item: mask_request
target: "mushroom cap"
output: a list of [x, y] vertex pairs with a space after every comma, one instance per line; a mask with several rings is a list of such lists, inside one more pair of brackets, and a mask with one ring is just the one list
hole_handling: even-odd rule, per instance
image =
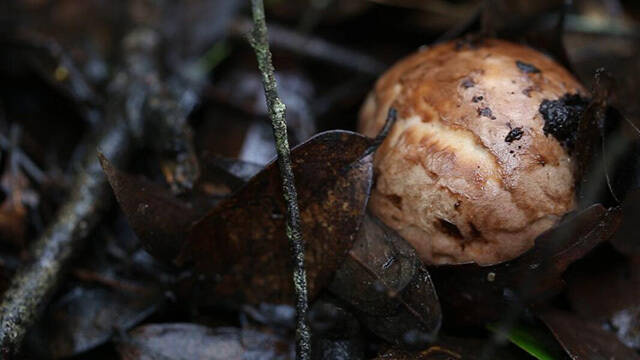
[[397, 63], [380, 78], [366, 100], [360, 112], [359, 131], [373, 137], [383, 127], [390, 107], [397, 110], [397, 120], [375, 156], [376, 183], [371, 195], [370, 210], [414, 246], [423, 261], [429, 264], [455, 264], [471, 262], [488, 265], [513, 259], [532, 247], [537, 236], [554, 225], [563, 215], [574, 208], [574, 165], [568, 152], [555, 137], [543, 132], [544, 120], [539, 110], [542, 100], [556, 100], [567, 94], [587, 94], [581, 85], [567, 70], [547, 56], [529, 47], [494, 39], [487, 39], [478, 44], [447, 42], [423, 49]]

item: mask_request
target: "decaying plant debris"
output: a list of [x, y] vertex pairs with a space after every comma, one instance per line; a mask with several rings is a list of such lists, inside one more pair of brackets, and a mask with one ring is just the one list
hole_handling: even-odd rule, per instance
[[[262, 1], [34, 1], [20, 0], [0, 4], [0, 354], [3, 358], [146, 359], [531, 359], [640, 359], [639, 245], [636, 234], [640, 178], [640, 112], [636, 99], [640, 82], [640, 9], [634, 1], [609, 0], [539, 1], [466, 0], [462, 1], [267, 1], [262, 13]], [[370, 211], [369, 198], [380, 176], [374, 165], [375, 155], [400, 113], [391, 103], [385, 124], [374, 139], [356, 132], [358, 112], [376, 79], [393, 63], [421, 47], [449, 40], [461, 49], [477, 49], [490, 37], [525, 44], [552, 57], [581, 81], [586, 92], [543, 101], [537, 111], [545, 118], [543, 133], [563, 143], [575, 163], [576, 208], [535, 239], [534, 247], [513, 259], [484, 267], [473, 263], [437, 265], [422, 262], [414, 247]], [[515, 146], [527, 136], [527, 129], [516, 125], [500, 136], [501, 145]], [[540, 68], [520, 59], [510, 65], [525, 77], [540, 76]], [[497, 115], [479, 106], [477, 116], [488, 121]], [[463, 88], [473, 89], [471, 79], [456, 79]], [[469, 98], [473, 105], [487, 101], [477, 95]]]

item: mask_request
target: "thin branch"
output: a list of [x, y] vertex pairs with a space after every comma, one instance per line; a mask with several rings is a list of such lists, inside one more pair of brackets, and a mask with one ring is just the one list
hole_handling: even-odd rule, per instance
[[10, 148], [12, 147], [11, 142], [7, 137], [0, 133], [0, 149], [6, 151], [11, 150], [14, 155], [18, 157], [21, 166], [29, 176], [30, 176], [39, 184], [45, 181], [47, 176], [26, 154], [18, 147]]
[[30, 50], [30, 54], [23, 57], [37, 73], [47, 82], [74, 102], [83, 118], [89, 125], [94, 126], [98, 125], [100, 118], [95, 108], [97, 106], [103, 104], [103, 100], [95, 92], [91, 83], [86, 77], [72, 58], [55, 39], [31, 32], [20, 32], [14, 37], [0, 37], [0, 44], [19, 50]]
[[132, 139], [132, 131], [137, 119], [143, 116], [143, 100], [132, 104], [131, 100], [147, 95], [150, 86], [149, 75], [154, 69], [154, 57], [157, 44], [151, 32], [142, 30], [134, 30], [124, 39], [125, 65], [114, 77], [111, 88], [110, 100], [106, 110], [106, 126], [97, 138], [89, 137], [79, 147], [88, 149], [71, 188], [71, 196], [59, 209], [55, 219], [51, 222], [30, 249], [31, 261], [18, 269], [3, 297], [0, 307], [0, 350], [5, 359], [18, 352], [23, 339], [27, 331], [39, 317], [44, 306], [63, 278], [66, 265], [99, 220], [104, 209], [110, 205], [110, 188], [98, 159], [98, 151], [117, 164], [123, 164], [130, 150]]
[[32, 261], [19, 269], [5, 293], [0, 308], [0, 346], [2, 357], [7, 358], [18, 351], [23, 338], [29, 328], [36, 320], [42, 307], [56, 288], [62, 277], [62, 270], [82, 240], [86, 238], [88, 233], [99, 220], [101, 212], [109, 203], [109, 187], [98, 161], [97, 154], [98, 149], [116, 161], [123, 159], [128, 148], [129, 135], [125, 125], [119, 121], [107, 129], [99, 139], [90, 146], [92, 150], [86, 154], [82, 170], [77, 176], [72, 188], [73, 193], [59, 211], [56, 218], [31, 247]]
[[291, 247], [294, 267], [293, 272], [293, 280], [295, 292], [296, 318], [296, 359], [301, 360], [309, 360], [311, 351], [310, 342], [310, 331], [307, 318], [308, 308], [306, 271], [305, 273], [304, 243], [302, 238], [296, 188], [291, 163], [285, 116], [285, 106], [281, 101], [278, 95], [277, 88], [268, 40], [263, 1], [259, 0], [252, 0], [252, 9], [254, 28], [250, 38], [251, 44], [255, 51], [265, 91], [267, 105], [275, 139], [284, 197], [287, 209], [287, 225], [286, 232]]
[[[286, 50], [328, 63], [332, 64], [361, 73], [373, 76], [378, 76], [383, 70], [387, 68], [387, 65], [368, 55], [352, 50], [317, 37], [301, 34], [283, 27], [275, 25], [270, 25], [271, 40], [272, 45]], [[234, 23], [231, 29], [234, 34], [243, 36], [251, 30], [251, 22], [247, 19], [241, 18]]]

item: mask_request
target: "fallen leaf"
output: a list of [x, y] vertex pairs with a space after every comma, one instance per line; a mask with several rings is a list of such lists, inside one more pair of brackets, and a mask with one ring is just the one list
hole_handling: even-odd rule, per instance
[[207, 187], [214, 186], [218, 186], [222, 184], [226, 186], [232, 191], [236, 191], [246, 184], [249, 180], [263, 169], [262, 165], [257, 164], [236, 159], [232, 159], [215, 156], [204, 156], [201, 160], [200, 166], [202, 174], [196, 186], [206, 190]]
[[622, 203], [630, 192], [640, 187], [638, 154], [640, 154], [640, 130], [615, 107], [610, 105], [615, 101], [614, 94], [617, 87], [616, 82], [612, 75], [603, 69], [598, 69], [594, 77], [593, 96], [582, 117], [578, 126], [575, 153], [578, 183], [577, 190], [579, 201], [581, 207], [595, 203], [602, 203], [607, 206], [616, 205]]
[[175, 197], [168, 188], [152, 182], [141, 176], [133, 176], [116, 169], [105, 157], [101, 156], [100, 160], [104, 171], [112, 187], [117, 200], [135, 232], [141, 240], [144, 248], [155, 257], [166, 262], [174, 259], [182, 246], [189, 226], [202, 215], [202, 211]]
[[539, 314], [540, 319], [546, 324], [573, 360], [629, 360], [640, 359], [640, 356], [633, 350], [627, 347], [618, 340], [615, 335], [606, 331], [597, 325], [583, 320], [569, 313], [557, 310], [548, 310]]
[[[193, 227], [180, 257], [180, 261], [194, 260], [198, 272], [212, 276], [220, 276], [220, 281], [213, 285], [212, 291], [222, 297], [241, 299], [249, 303], [269, 302], [276, 303], [291, 302], [293, 294], [293, 284], [290, 276], [292, 267], [288, 242], [285, 233], [285, 206], [277, 163], [272, 162], [231, 197], [223, 201]], [[362, 156], [371, 144], [371, 140], [355, 133], [343, 131], [331, 131], [316, 135], [312, 139], [294, 148], [291, 155], [299, 202], [303, 238], [306, 245], [305, 260], [310, 298], [314, 297], [329, 281], [334, 272], [342, 263], [354, 240], [366, 207], [372, 180], [372, 155]]]
[[626, 197], [622, 205], [621, 214], [622, 212], [622, 222], [620, 228], [616, 233], [612, 239], [611, 242], [617, 251], [628, 256], [636, 256], [640, 255], [640, 241], [637, 236], [637, 229], [639, 221], [640, 211], [640, 190], [637, 189], [630, 192]]
[[219, 328], [209, 328], [198, 324], [182, 323], [170, 323], [168, 324], [152, 324], [139, 327], [133, 330], [118, 342], [118, 350], [123, 360], [150, 360], [154, 359], [173, 360], [201, 359], [220, 360], [275, 359], [280, 360], [294, 359], [292, 344], [274, 335], [253, 330], [223, 327]]
[[568, 278], [567, 296], [572, 309], [583, 319], [605, 325], [611, 331], [616, 334], [619, 340], [629, 347], [640, 349], [640, 287], [640, 258], [622, 258], [618, 255], [606, 257], [606, 254], [599, 254], [573, 270]]
[[562, 274], [570, 264], [581, 258], [599, 244], [609, 239], [620, 224], [620, 208], [605, 209], [602, 205], [597, 204], [579, 212], [566, 215], [563, 221], [537, 238], [534, 248], [512, 261], [492, 266], [482, 267], [474, 264], [432, 267], [430, 271], [443, 306], [444, 314], [448, 321], [459, 325], [472, 323], [479, 325], [499, 319], [513, 312], [517, 312], [532, 302], [540, 302], [557, 293], [564, 285]]
[[354, 315], [339, 305], [328, 296], [316, 300], [312, 306], [309, 313], [309, 323], [312, 335], [312, 349], [313, 359], [323, 360], [344, 359], [365, 359], [365, 339], [360, 324]]
[[149, 287], [134, 283], [127, 283], [131, 287], [127, 289], [119, 289], [88, 285], [76, 286], [49, 307], [45, 315], [37, 337], [47, 342], [48, 356], [55, 358], [69, 357], [92, 349], [107, 342], [118, 329], [126, 329], [139, 323], [151, 314], [162, 299], [162, 293], [157, 288]]
[[518, 360], [531, 359], [525, 353], [511, 347], [507, 347], [496, 343], [491, 339], [452, 337], [440, 337], [437, 341], [419, 351], [408, 351], [394, 348], [388, 349], [380, 353], [374, 360], [492, 360], [496, 359], [505, 360]]
[[356, 241], [342, 267], [337, 271], [329, 288], [331, 292], [351, 305], [364, 324], [375, 334], [392, 343], [414, 347], [421, 347], [434, 339], [440, 327], [442, 317], [439, 300], [427, 271], [417, 257], [414, 249], [394, 231], [371, 215], [367, 214], [358, 233]]

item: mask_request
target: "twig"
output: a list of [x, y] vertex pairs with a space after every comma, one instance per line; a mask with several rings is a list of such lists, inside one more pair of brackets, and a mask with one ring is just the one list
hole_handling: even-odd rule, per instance
[[56, 288], [61, 278], [62, 269], [71, 257], [74, 251], [100, 218], [100, 213], [108, 204], [109, 187], [98, 161], [97, 154], [98, 149], [115, 161], [119, 162], [123, 159], [128, 148], [129, 135], [124, 122], [116, 122], [89, 148], [94, 149], [86, 154], [82, 170], [77, 176], [73, 188], [73, 193], [57, 214], [56, 218], [35, 243], [31, 249], [33, 260], [18, 270], [5, 293], [0, 308], [0, 349], [4, 358], [8, 358], [17, 351], [28, 328], [35, 322], [43, 305]]
[[[270, 25], [271, 40], [273, 46], [329, 63], [372, 76], [378, 76], [387, 66], [383, 63], [369, 56], [329, 42], [323, 39], [298, 33], [280, 26], [274, 25]], [[243, 35], [249, 32], [251, 28], [251, 22], [247, 19], [240, 19], [233, 24], [231, 31], [236, 35]]]
[[102, 99], [96, 94], [91, 83], [80, 70], [70, 55], [65, 51], [61, 45], [52, 38], [29, 32], [20, 32], [14, 37], [0, 37], [0, 44], [19, 50], [28, 50], [32, 51], [25, 58], [36, 72], [47, 82], [74, 102], [85, 121], [92, 126], [98, 125], [101, 119], [97, 113], [95, 107], [103, 103]]
[[[33, 178], [37, 183], [42, 183], [48, 177], [19, 147], [14, 147], [11, 151], [19, 160], [20, 164], [27, 174]], [[0, 149], [6, 151], [11, 148], [11, 142], [7, 137], [0, 133]]]
[[[141, 26], [133, 29], [124, 39], [124, 65], [115, 75], [109, 87], [110, 92], [109, 101], [106, 105], [106, 122], [109, 126], [96, 141], [80, 147], [89, 149], [72, 189], [72, 195], [61, 207], [57, 216], [34, 244], [31, 253], [34, 261], [19, 269], [0, 305], [0, 354], [8, 358], [17, 351], [28, 328], [36, 321], [43, 306], [62, 278], [62, 269], [99, 219], [100, 210], [108, 206], [111, 191], [98, 160], [98, 151], [117, 165], [121, 165], [129, 151], [132, 140], [142, 140], [148, 129], [155, 129], [156, 141], [169, 143], [171, 152], [178, 157], [176, 169], [179, 176], [173, 178], [188, 186], [191, 176], [195, 176], [189, 167], [189, 136], [185, 118], [196, 102], [194, 93], [202, 85], [197, 83], [199, 73], [192, 75], [186, 85], [166, 84], [170, 81], [161, 81], [159, 34], [147, 25], [136, 24]], [[167, 150], [156, 146], [157, 151]]]
[[250, 38], [250, 42], [256, 54], [259, 69], [261, 73], [264, 87], [267, 105], [275, 139], [284, 197], [287, 209], [287, 227], [286, 232], [291, 247], [294, 267], [293, 272], [293, 280], [295, 292], [296, 318], [296, 359], [301, 360], [309, 360], [311, 351], [310, 342], [310, 331], [307, 318], [308, 308], [306, 271], [305, 273], [304, 244], [301, 232], [299, 211], [294, 176], [292, 171], [285, 116], [285, 106], [281, 101], [278, 95], [277, 88], [268, 40], [263, 1], [259, 0], [252, 0], [252, 9], [254, 28]]
[[149, 80], [154, 69], [153, 51], [158, 47], [152, 32], [136, 29], [124, 39], [125, 64], [122, 70], [117, 73], [111, 85], [111, 99], [106, 108], [106, 128], [96, 140], [86, 142], [78, 148], [88, 149], [73, 185], [71, 197], [62, 205], [55, 218], [40, 236], [30, 250], [32, 261], [19, 268], [4, 295], [0, 308], [0, 353], [7, 359], [17, 352], [27, 331], [38, 318], [43, 307], [62, 279], [64, 267], [100, 218], [101, 211], [110, 204], [110, 188], [98, 159], [98, 151], [116, 164], [121, 164], [128, 154], [132, 137], [132, 129], [142, 116], [144, 100], [153, 82]]

